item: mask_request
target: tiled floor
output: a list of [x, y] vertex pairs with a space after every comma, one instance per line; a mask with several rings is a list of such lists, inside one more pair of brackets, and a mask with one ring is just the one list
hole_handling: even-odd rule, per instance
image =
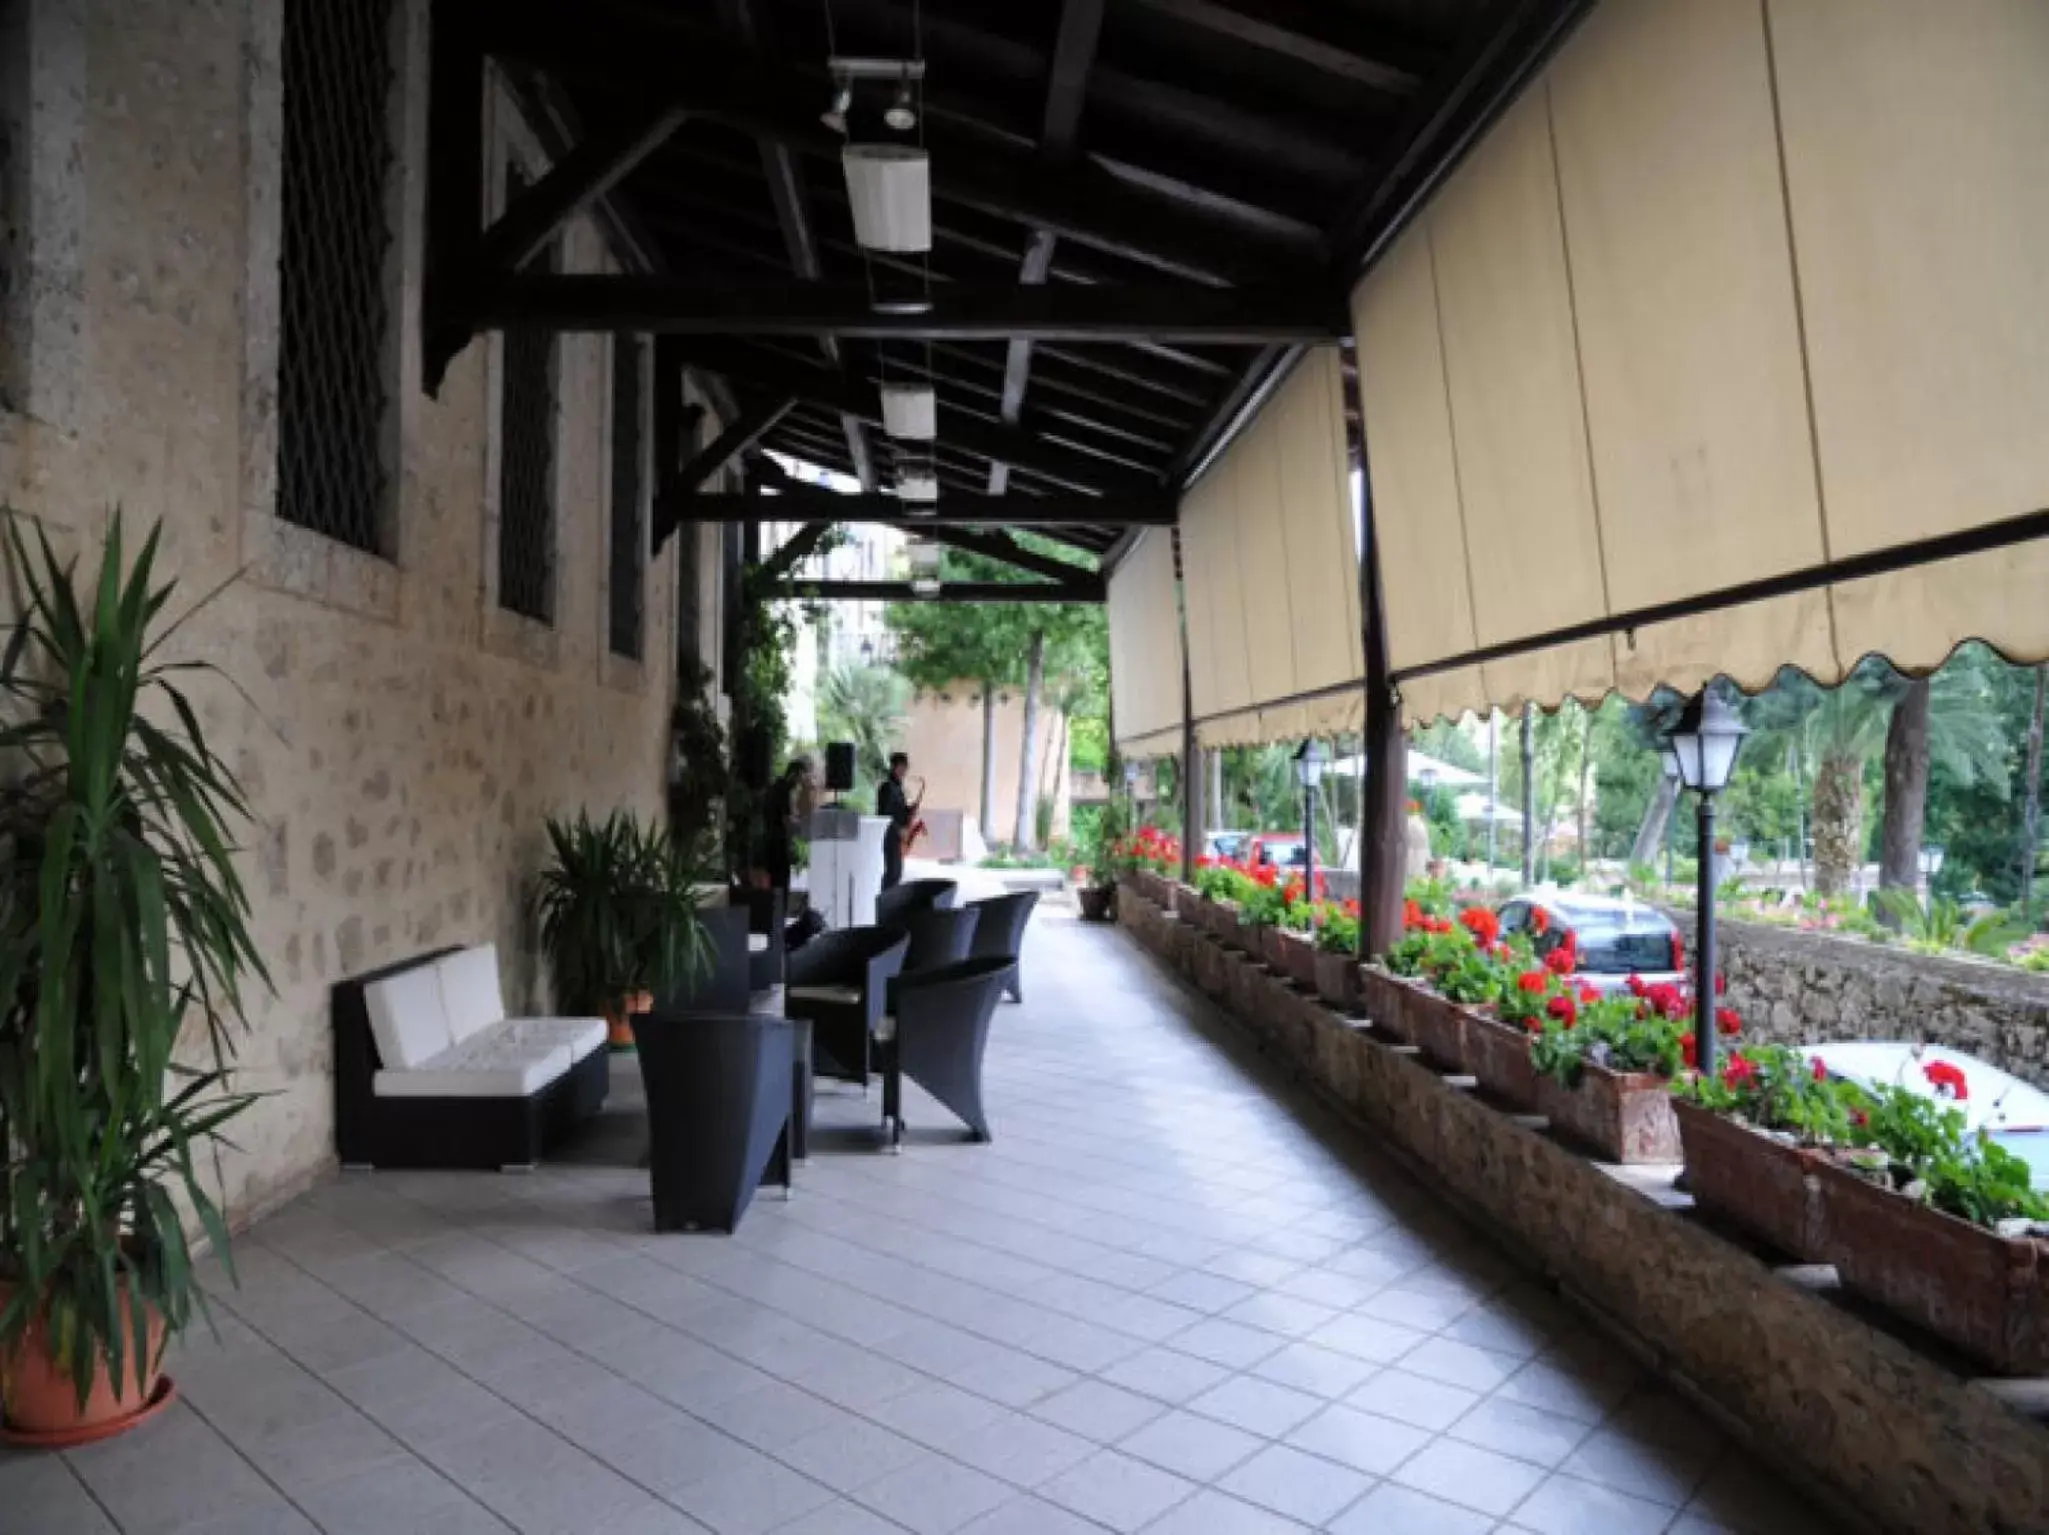
[[527, 1176], [386, 1174], [343, 1178], [259, 1226], [239, 1245], [242, 1290], [226, 1294], [220, 1344], [198, 1340], [173, 1359], [183, 1402], [145, 1431], [58, 1459], [0, 1454], [0, 1532], [463, 1534], [473, 1531], [831, 1535], [1078, 1535], [1082, 1532], [1243, 1535], [1318, 1529], [1344, 1535], [1526, 1530], [1545, 1535], [1805, 1531], [1823, 1526], [1454, 1222], [1424, 1193], [1309, 1109], [1288, 1107], [1212, 1037], [1205, 1012], [1119, 936], [1043, 910], [1030, 939], [1027, 1004], [1000, 1012], [989, 1064], [997, 1141], [967, 1146], [928, 1103], [901, 1157], [877, 1154], [864, 1131], [877, 1107], [848, 1092], [822, 1096], [823, 1140], [789, 1204], [764, 1194], [736, 1239], [650, 1235], [629, 1062], [608, 1123], [577, 1160]]

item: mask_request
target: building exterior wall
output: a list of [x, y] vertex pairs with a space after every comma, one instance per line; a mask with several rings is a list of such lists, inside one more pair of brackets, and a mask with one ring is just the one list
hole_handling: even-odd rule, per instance
[[[956, 809], [979, 822], [981, 809], [983, 714], [979, 684], [964, 680], [941, 692], [918, 692], [906, 714], [902, 749], [910, 755], [912, 779], [925, 778], [927, 809]], [[1018, 783], [1025, 703], [1021, 689], [998, 690], [995, 738], [995, 797], [992, 826], [981, 827], [983, 838], [991, 844], [1013, 842], [1016, 835]], [[1038, 784], [1033, 803], [1043, 794], [1054, 799], [1053, 836], [1065, 836], [1068, 827], [1071, 789], [1065, 740], [1058, 714], [1042, 701], [1038, 721]]]
[[[32, 351], [10, 330], [0, 402], [0, 501], [40, 520], [63, 549], [91, 557], [115, 506], [133, 535], [161, 521], [166, 565], [185, 601], [227, 583], [181, 632], [176, 651], [224, 674], [192, 685], [207, 730], [240, 774], [254, 810], [243, 864], [275, 993], [252, 1004], [237, 1085], [268, 1095], [239, 1124], [222, 1169], [230, 1212], [245, 1218], [319, 1173], [333, 1158], [329, 987], [338, 979], [439, 945], [497, 941], [508, 1004], [516, 1009], [544, 998], [524, 897], [544, 855], [544, 817], [582, 808], [660, 813], [676, 647], [676, 544], [647, 570], [643, 663], [609, 653], [605, 598], [610, 485], [610, 339], [578, 336], [558, 342], [556, 620], [543, 626], [499, 610], [494, 599], [495, 340], [472, 341], [432, 400], [419, 388], [419, 314], [424, 176], [425, 4], [401, 0], [394, 114], [393, 413], [395, 560], [380, 560], [275, 517], [281, 0], [11, 0], [9, 26], [27, 29], [32, 115], [9, 109], [10, 150], [0, 225], [31, 214], [31, 253], [9, 244], [9, 319], [33, 312]], [[616, 257], [586, 219], [568, 230], [566, 270], [593, 270]], [[703, 653], [715, 659], [719, 609], [716, 544], [700, 560]], [[494, 134], [519, 138], [509, 96], [491, 90]]]

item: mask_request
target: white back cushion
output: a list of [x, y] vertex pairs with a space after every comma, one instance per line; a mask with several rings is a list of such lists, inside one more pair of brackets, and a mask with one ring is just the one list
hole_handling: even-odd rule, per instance
[[453, 1041], [435, 966], [418, 966], [364, 987], [373, 1036], [381, 1064], [387, 1070], [411, 1070], [450, 1047]]
[[458, 951], [440, 961], [433, 968], [439, 980], [442, 1006], [448, 1020], [453, 1040], [459, 1043], [505, 1019], [495, 944], [487, 944]]

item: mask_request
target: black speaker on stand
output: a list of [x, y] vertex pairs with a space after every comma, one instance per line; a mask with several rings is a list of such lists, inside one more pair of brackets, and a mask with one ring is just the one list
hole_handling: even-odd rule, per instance
[[835, 795], [844, 794], [854, 788], [855, 764], [855, 749], [852, 742], [829, 742], [825, 748], [826, 766], [826, 789]]
[[771, 743], [767, 732], [757, 727], [743, 731], [740, 740], [740, 766], [742, 781], [750, 788], [757, 790], [766, 789], [774, 776], [771, 755]]

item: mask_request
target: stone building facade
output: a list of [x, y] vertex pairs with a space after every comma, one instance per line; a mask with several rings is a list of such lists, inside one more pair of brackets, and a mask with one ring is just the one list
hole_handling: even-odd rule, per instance
[[[207, 730], [238, 769], [254, 809], [244, 864], [275, 992], [254, 1002], [240, 1058], [239, 1085], [268, 1095], [242, 1122], [222, 1169], [230, 1212], [248, 1219], [333, 1162], [329, 988], [336, 979], [442, 945], [496, 940], [513, 1007], [544, 998], [523, 899], [544, 854], [544, 817], [583, 808], [661, 813], [679, 649], [715, 665], [721, 624], [719, 532], [686, 530], [642, 569], [640, 654], [617, 654], [610, 624], [615, 460], [613, 337], [560, 337], [553, 357], [551, 622], [522, 617], [501, 605], [499, 532], [504, 342], [473, 340], [432, 399], [421, 389], [426, 23], [422, 0], [392, 4], [385, 293], [384, 552], [369, 553], [278, 516], [284, 26], [306, 8], [279, 0], [0, 0], [0, 502], [42, 522], [63, 549], [91, 557], [116, 506], [133, 534], [156, 522], [183, 601], [220, 588], [181, 632], [176, 650], [224, 674], [193, 684]], [[493, 159], [537, 177], [547, 154], [503, 80], [485, 90]], [[570, 225], [556, 256], [562, 270], [594, 271], [633, 260], [597, 220]]]

